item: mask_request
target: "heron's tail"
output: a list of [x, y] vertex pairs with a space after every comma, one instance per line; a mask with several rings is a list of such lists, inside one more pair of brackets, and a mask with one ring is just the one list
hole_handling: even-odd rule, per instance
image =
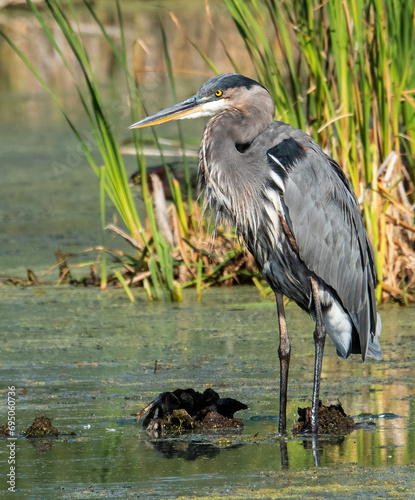
[[379, 313], [378, 311], [377, 313], [376, 330], [375, 336], [370, 339], [369, 342], [367, 352], [367, 356], [380, 360], [382, 359], [382, 353], [381, 346], [380, 346], [378, 338], [381, 332], [382, 325], [381, 320]]

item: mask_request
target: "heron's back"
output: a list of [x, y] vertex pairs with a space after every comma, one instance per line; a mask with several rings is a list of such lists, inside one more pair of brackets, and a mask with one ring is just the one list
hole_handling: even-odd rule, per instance
[[244, 149], [222, 142], [222, 149], [210, 150], [206, 157], [201, 152], [201, 161], [205, 162], [204, 168], [209, 168], [209, 177], [204, 179], [208, 206], [232, 221], [271, 287], [294, 301], [305, 310], [313, 314], [310, 277], [316, 278], [320, 288], [320, 296], [327, 329], [336, 346], [341, 357], [346, 357], [351, 353], [362, 353], [363, 360], [368, 355], [381, 359], [381, 349], [375, 337], [381, 332], [375, 300], [376, 272], [372, 248], [365, 229], [356, 198], [341, 168], [321, 150], [307, 134], [282, 122], [274, 122]]

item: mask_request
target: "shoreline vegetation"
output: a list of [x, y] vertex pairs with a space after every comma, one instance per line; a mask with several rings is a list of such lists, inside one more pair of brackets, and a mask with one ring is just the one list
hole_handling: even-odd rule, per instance
[[[222, 0], [223, 14], [229, 16], [235, 24], [243, 54], [236, 59], [223, 39], [215, 30], [209, 3], [205, 4], [205, 17], [216, 40], [228, 56], [228, 65], [236, 72], [243, 72], [239, 60], [248, 58], [253, 69], [250, 75], [268, 88], [276, 104], [277, 118], [306, 131], [342, 166], [355, 190], [373, 247], [378, 275], [377, 300], [383, 302], [394, 300], [404, 304], [415, 301], [415, 0], [400, 3], [395, 0], [353, 0], [318, 2], [314, 0], [264, 1]], [[102, 245], [82, 251], [91, 260], [71, 265], [72, 256], [56, 251], [57, 265], [40, 277], [29, 271], [25, 279], [0, 277], [0, 283], [24, 286], [42, 284], [52, 269], [59, 268], [59, 282], [82, 286], [123, 287], [130, 300], [134, 300], [130, 287], [143, 286], [149, 300], [182, 300], [182, 288], [195, 287], [199, 300], [203, 289], [209, 286], [254, 283], [264, 295], [270, 290], [257, 271], [253, 260], [230, 227], [220, 227], [213, 231], [213, 225], [201, 212], [200, 200], [195, 199], [189, 159], [184, 152], [181, 160], [181, 181], [168, 167], [163, 154], [163, 140], [153, 131], [151, 136], [136, 130], [128, 147], [118, 142], [94, 67], [93, 54], [83, 39], [85, 27], [72, 0], [46, 0], [42, 2], [26, 1], [34, 21], [39, 24], [56, 56], [71, 79], [100, 154], [97, 161], [52, 82], [45, 78], [38, 63], [30, 58], [15, 40], [14, 33], [1, 26], [0, 33], [11, 49], [25, 64], [61, 110], [97, 177], [100, 186]], [[111, 26], [102, 21], [95, 6], [86, 1], [78, 2], [87, 12], [89, 22], [108, 46], [114, 65], [123, 78], [122, 93], [128, 96], [131, 124], [146, 114], [143, 86], [137, 71], [139, 54], [128, 46], [122, 2], [117, 1]], [[176, 102], [176, 74], [165, 23], [158, 24], [163, 62], [173, 98], [170, 103]], [[141, 216], [132, 193], [133, 186], [125, 171], [124, 156], [127, 152], [136, 158], [145, 216]], [[169, 19], [182, 34], [211, 74], [223, 72], [184, 28], [173, 12]], [[146, 166], [145, 152], [148, 142], [159, 151], [165, 170], [156, 174]], [[107, 248], [109, 231], [130, 244], [131, 252]], [[105, 206], [109, 198], [117, 214], [119, 223], [110, 223]], [[80, 280], [72, 277], [71, 271], [78, 267], [89, 268], [89, 274]], [[184, 151], [187, 141], [178, 122], [179, 147]], [[143, 42], [136, 39], [134, 48]]]

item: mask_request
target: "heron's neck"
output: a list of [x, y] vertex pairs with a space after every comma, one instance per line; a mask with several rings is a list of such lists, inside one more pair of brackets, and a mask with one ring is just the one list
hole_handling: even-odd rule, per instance
[[260, 193], [256, 191], [262, 188], [262, 183], [258, 182], [258, 176], [262, 175], [259, 167], [253, 162], [248, 160], [249, 147], [252, 143], [273, 121], [273, 111], [266, 113], [262, 110], [252, 113], [243, 113], [237, 109], [233, 108], [214, 116], [208, 123], [203, 134], [200, 152], [199, 163], [199, 174], [200, 186], [205, 192], [205, 208], [211, 208], [218, 214], [222, 214], [232, 221], [241, 234], [245, 234], [249, 226], [255, 233], [258, 226], [256, 200], [260, 200]]
[[248, 111], [243, 112], [236, 108], [231, 108], [224, 111], [215, 116], [210, 120], [205, 128], [202, 141], [202, 147], [204, 150], [206, 165], [211, 165], [215, 160], [220, 161], [224, 168], [226, 160], [233, 160], [238, 161], [238, 153], [244, 153], [254, 140], [263, 132], [264, 132], [273, 121], [274, 111], [274, 106], [271, 100], [271, 105], [260, 109], [254, 106], [250, 107]]
[[220, 134], [224, 132], [228, 139], [232, 141], [238, 150], [240, 150], [239, 146], [249, 146], [254, 140], [259, 135], [266, 130], [273, 121], [274, 115], [274, 106], [271, 100], [270, 105], [260, 108], [255, 106], [251, 106], [244, 112], [236, 108], [232, 108], [221, 113], [218, 117], [217, 122], [213, 124], [213, 133], [217, 132]]

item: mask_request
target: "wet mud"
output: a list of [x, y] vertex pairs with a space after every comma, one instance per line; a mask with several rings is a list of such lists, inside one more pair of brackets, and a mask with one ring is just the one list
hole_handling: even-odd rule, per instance
[[58, 436], [60, 433], [58, 429], [54, 427], [50, 418], [44, 415], [40, 415], [35, 418], [31, 426], [27, 428], [25, 432], [24, 431], [24, 436], [28, 438], [32, 438], [50, 436]]
[[8, 426], [8, 424], [2, 424], [4, 425], [0, 425], [0, 437], [6, 437], [10, 436], [10, 432]]
[[[319, 426], [318, 431], [320, 434], [333, 435], [345, 435], [351, 433], [355, 427], [355, 423], [352, 417], [346, 414], [341, 404], [325, 406], [320, 399], [318, 413], [318, 420]], [[294, 434], [309, 433], [311, 430], [311, 407], [305, 408], [298, 408], [299, 420], [294, 424], [293, 431]]]
[[139, 414], [139, 419], [147, 413], [142, 426], [149, 432], [159, 435], [164, 432], [182, 432], [188, 430], [204, 430], [237, 429], [243, 427], [243, 421], [239, 418], [234, 418], [234, 413], [249, 408], [245, 404], [233, 398], [220, 398], [219, 394], [210, 387], [202, 393], [190, 388], [184, 390], [180, 389], [170, 392], [162, 393], [144, 408]]

